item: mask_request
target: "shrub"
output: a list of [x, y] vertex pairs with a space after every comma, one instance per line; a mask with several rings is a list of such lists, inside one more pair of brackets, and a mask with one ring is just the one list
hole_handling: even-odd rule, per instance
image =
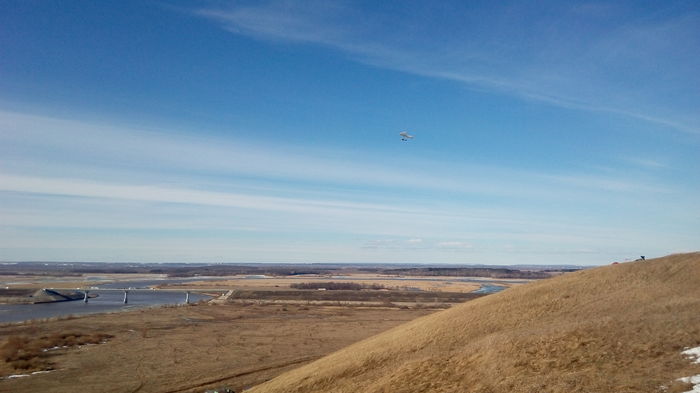
[[41, 336], [37, 338], [31, 338], [27, 336], [9, 336], [0, 348], [0, 355], [4, 361], [10, 364], [14, 369], [21, 370], [33, 370], [49, 368], [51, 364], [46, 358], [46, 350], [57, 347], [70, 347], [80, 345], [101, 343], [114, 336], [101, 333], [86, 334], [74, 333], [55, 333], [47, 336]]
[[290, 285], [291, 288], [298, 289], [312, 289], [341, 290], [361, 290], [365, 289], [372, 290], [376, 290], [385, 289], [386, 287], [382, 285], [378, 284], [364, 284], [349, 282], [303, 282], [301, 283], [294, 283]]

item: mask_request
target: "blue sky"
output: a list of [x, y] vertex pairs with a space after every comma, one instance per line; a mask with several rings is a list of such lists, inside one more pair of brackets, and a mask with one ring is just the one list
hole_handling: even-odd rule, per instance
[[[254, 1], [152, 2], [22, 1], [0, 3], [0, 260], [198, 262], [392, 262], [518, 264], [595, 264], [700, 249], [700, 5], [694, 1], [604, 2]], [[397, 134], [407, 129], [416, 139], [404, 144]]]

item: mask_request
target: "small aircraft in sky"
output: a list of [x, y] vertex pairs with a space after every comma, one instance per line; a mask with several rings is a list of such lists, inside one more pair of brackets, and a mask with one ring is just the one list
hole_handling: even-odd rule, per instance
[[401, 136], [401, 140], [403, 141], [407, 141], [414, 138], [414, 136], [409, 134], [405, 131], [403, 131], [398, 134]]

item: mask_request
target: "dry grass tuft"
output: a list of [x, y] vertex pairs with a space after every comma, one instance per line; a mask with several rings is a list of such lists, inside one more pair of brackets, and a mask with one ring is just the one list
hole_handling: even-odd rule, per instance
[[51, 369], [51, 363], [48, 358], [51, 349], [66, 348], [82, 345], [101, 343], [114, 336], [106, 334], [55, 333], [47, 336], [42, 336], [37, 338], [21, 335], [8, 337], [0, 348], [0, 358], [16, 370], [27, 371], [34, 371]]
[[657, 259], [602, 267], [568, 274], [548, 280], [512, 288], [504, 292], [475, 300], [413, 321], [353, 345], [310, 364], [284, 374], [253, 389], [255, 393], [290, 392], [443, 392], [506, 393], [546, 392], [616, 393], [661, 392], [664, 385], [668, 391], [684, 391], [687, 386], [673, 382], [678, 378], [700, 373], [700, 365], [692, 364], [680, 354], [684, 347], [694, 347], [700, 344], [700, 253], [674, 255]]

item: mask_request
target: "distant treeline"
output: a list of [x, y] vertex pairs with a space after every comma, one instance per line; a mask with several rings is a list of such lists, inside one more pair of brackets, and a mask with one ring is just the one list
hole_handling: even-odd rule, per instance
[[398, 290], [384, 291], [361, 291], [345, 290], [325, 291], [311, 290], [307, 291], [293, 290], [258, 291], [249, 290], [240, 290], [234, 292], [228, 301], [245, 300], [257, 301], [264, 300], [276, 301], [283, 300], [308, 301], [363, 301], [396, 302], [439, 303], [458, 303], [488, 295], [471, 293], [434, 292], [422, 291], [402, 291]]
[[199, 275], [202, 276], [217, 276], [240, 275], [257, 275], [280, 276], [311, 274], [327, 274], [331, 272], [319, 269], [304, 269], [272, 266], [268, 267], [264, 266], [245, 266], [223, 265], [215, 265], [211, 266], [200, 266], [186, 267], [151, 270], [151, 273], [166, 273], [171, 277], [190, 277]]
[[24, 272], [4, 271], [0, 270], [0, 274], [8, 276], [36, 276], [59, 277], [63, 277], [67, 276], [78, 277], [82, 275], [80, 273], [68, 272], [59, 271], [57, 272], [48, 272], [40, 271]]
[[166, 264], [130, 263], [53, 263], [24, 262], [20, 263], [12, 263], [0, 264], [0, 275], [17, 275], [78, 276], [82, 274], [112, 274], [116, 273], [123, 274], [165, 274], [171, 277], [246, 275], [259, 275], [282, 276], [308, 274], [329, 274], [333, 272], [337, 273], [337, 269], [329, 269], [317, 268], [295, 265], [259, 265], [255, 266], [245, 265], [224, 264], [202, 265], [193, 264], [189, 265], [185, 264], [170, 265]]
[[377, 290], [386, 289], [385, 285], [375, 284], [364, 284], [349, 282], [305, 282], [301, 283], [294, 283], [290, 285], [291, 288], [298, 289], [315, 290], [319, 289], [334, 290]]
[[532, 271], [501, 268], [444, 268], [412, 268], [390, 269], [386, 269], [381, 273], [388, 274], [411, 276], [458, 276], [479, 277], [500, 278], [539, 279], [551, 277], [548, 273], [540, 271]]
[[461, 267], [394, 267], [390, 266], [378, 267], [355, 265], [324, 265], [318, 266], [301, 264], [297, 265], [277, 264], [199, 264], [165, 263], [161, 264], [147, 263], [57, 263], [24, 262], [20, 263], [0, 263], [0, 274], [10, 275], [35, 274], [69, 276], [76, 276], [82, 274], [134, 273], [141, 274], [147, 273], [158, 274], [165, 274], [172, 277], [247, 275], [289, 276], [310, 274], [319, 275], [328, 275], [366, 273], [412, 276], [462, 276], [500, 278], [521, 278], [530, 279], [547, 278], [563, 269], [532, 270], [519, 270], [515, 268]]

